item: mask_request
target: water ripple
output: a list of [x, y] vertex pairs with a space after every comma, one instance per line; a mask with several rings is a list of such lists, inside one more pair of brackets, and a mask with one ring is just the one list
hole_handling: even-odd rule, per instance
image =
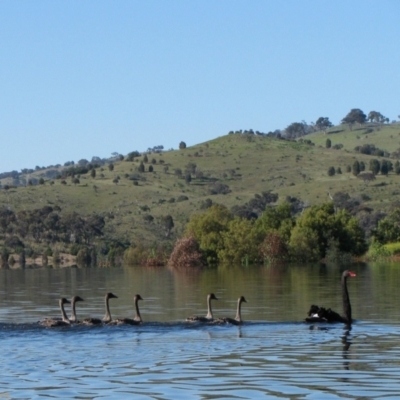
[[250, 323], [240, 327], [204, 325], [192, 326], [178, 322], [165, 324], [151, 324], [135, 327], [114, 327], [92, 328], [76, 326], [58, 329], [46, 329], [33, 324], [0, 324], [0, 337], [3, 347], [0, 357], [2, 372], [0, 379], [0, 398], [123, 398], [132, 395], [140, 399], [195, 399], [206, 398], [213, 399], [232, 398], [243, 399], [259, 397], [307, 399], [372, 398], [395, 398], [400, 391], [398, 380], [400, 369], [398, 362], [400, 352], [399, 337], [400, 330], [395, 326], [357, 322], [350, 332], [337, 325], [314, 327], [300, 323]]

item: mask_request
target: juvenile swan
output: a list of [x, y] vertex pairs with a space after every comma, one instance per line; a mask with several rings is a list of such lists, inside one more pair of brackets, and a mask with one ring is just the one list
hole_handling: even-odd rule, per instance
[[64, 304], [70, 304], [70, 301], [65, 298], [61, 298], [60, 300], [59, 298], [59, 305], [62, 317], [61, 319], [51, 318], [47, 318], [43, 320], [39, 321], [39, 324], [43, 326], [49, 327], [53, 327], [70, 325], [70, 321], [67, 316], [64, 308]]
[[98, 325], [104, 323], [109, 323], [113, 320], [112, 319], [109, 306], [109, 299], [114, 298], [119, 298], [111, 292], [107, 292], [105, 296], [105, 315], [103, 319], [95, 318], [87, 318], [82, 321], [83, 324], [88, 325]]
[[238, 299], [237, 306], [237, 310], [235, 319], [227, 317], [223, 318], [219, 318], [214, 321], [217, 323], [229, 323], [235, 325], [241, 325], [243, 322], [241, 315], [241, 305], [243, 302], [247, 302], [244, 296], [240, 296]]
[[135, 317], [133, 319], [127, 318], [120, 318], [113, 321], [111, 322], [116, 324], [118, 325], [121, 324], [137, 325], [143, 323], [142, 318], [139, 310], [138, 301], [144, 299], [138, 294], [134, 296], [135, 313]]
[[190, 317], [186, 318], [186, 321], [191, 322], [209, 322], [213, 321], [213, 316], [211, 304], [211, 300], [218, 300], [214, 294], [215, 293], [211, 293], [207, 295], [207, 300], [208, 312], [206, 316], [205, 317], [197, 316]]
[[71, 315], [69, 319], [71, 323], [79, 323], [79, 322], [76, 315], [76, 302], [83, 301], [85, 300], [79, 296], [73, 296], [71, 300]]

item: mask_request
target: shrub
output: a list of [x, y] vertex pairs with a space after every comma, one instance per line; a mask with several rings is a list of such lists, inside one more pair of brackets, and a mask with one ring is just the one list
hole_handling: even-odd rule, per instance
[[391, 255], [395, 255], [400, 254], [400, 243], [398, 242], [394, 243], [389, 243], [384, 245], [384, 247], [390, 254]]
[[60, 264], [61, 259], [60, 258], [60, 254], [58, 250], [54, 250], [56, 251], [53, 251], [53, 265], [54, 267], [58, 267]]
[[228, 185], [217, 182], [212, 186], [210, 187], [209, 192], [211, 195], [222, 194], [227, 194], [231, 192], [231, 191]]
[[203, 258], [199, 248], [199, 245], [197, 241], [193, 236], [190, 236], [179, 239], [176, 243], [170, 257], [168, 261], [168, 266], [182, 268], [200, 267], [204, 265]]
[[378, 259], [390, 256], [390, 252], [386, 249], [386, 247], [377, 241], [373, 241], [371, 244], [367, 253], [367, 258], [371, 260], [378, 260]]
[[274, 232], [269, 232], [266, 236], [263, 242], [260, 246], [260, 252], [264, 260], [270, 263], [287, 259], [288, 255], [288, 247], [283, 239], [278, 233]]
[[152, 215], [148, 214], [145, 214], [143, 218], [146, 222], [151, 223], [153, 222], [154, 218]]
[[177, 199], [176, 201], [179, 202], [186, 201], [190, 199], [188, 197], [184, 195], [180, 195]]
[[148, 249], [144, 248], [142, 245], [138, 245], [133, 247], [129, 247], [124, 253], [124, 262], [129, 265], [144, 265], [148, 257]]
[[85, 248], [80, 249], [76, 257], [76, 263], [77, 263], [79, 267], [86, 267], [90, 265], [91, 261], [90, 253], [89, 249], [85, 247]]
[[329, 168], [327, 174], [328, 172], [328, 176], [334, 176], [336, 172], [334, 167], [332, 166], [330, 167]]

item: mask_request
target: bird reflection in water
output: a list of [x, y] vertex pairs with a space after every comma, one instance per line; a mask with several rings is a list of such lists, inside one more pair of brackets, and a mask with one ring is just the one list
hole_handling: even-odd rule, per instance
[[343, 345], [342, 352], [342, 356], [344, 361], [343, 364], [345, 370], [349, 370], [350, 369], [350, 365], [349, 356], [350, 352], [349, 350], [352, 343], [349, 337], [351, 329], [351, 325], [347, 325], [345, 329], [344, 334], [341, 339]]

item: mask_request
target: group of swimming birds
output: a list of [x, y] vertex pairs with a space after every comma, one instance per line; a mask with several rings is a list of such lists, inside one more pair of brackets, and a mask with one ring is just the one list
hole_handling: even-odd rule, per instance
[[[140, 325], [143, 321], [139, 309], [138, 301], [144, 299], [138, 294], [134, 296], [135, 314], [134, 318], [122, 318], [112, 319], [108, 300], [119, 297], [110, 292], [105, 295], [105, 315], [103, 319], [95, 318], [86, 318], [80, 321], [77, 317], [76, 312], [76, 303], [84, 300], [79, 296], [72, 297], [71, 301], [65, 298], [60, 298], [59, 303], [61, 314], [61, 318], [46, 318], [40, 321], [39, 324], [46, 327], [51, 327], [66, 326], [74, 324], [79, 324], [91, 326], [96, 325]], [[347, 278], [357, 276], [354, 272], [347, 270], [342, 273], [341, 280], [343, 307], [343, 316], [328, 308], [320, 307], [316, 305], [311, 306], [305, 321], [310, 323], [321, 322], [340, 322], [348, 324], [352, 323], [351, 306], [347, 286]], [[186, 318], [186, 322], [196, 322], [214, 324], [226, 324], [241, 325], [243, 322], [241, 315], [241, 304], [247, 301], [243, 295], [238, 298], [236, 316], [235, 318], [224, 317], [215, 319], [213, 315], [211, 301], [218, 300], [214, 293], [207, 294], [207, 301], [208, 311], [206, 316], [195, 316]], [[71, 304], [71, 317], [67, 316], [64, 306], [66, 304]]]

